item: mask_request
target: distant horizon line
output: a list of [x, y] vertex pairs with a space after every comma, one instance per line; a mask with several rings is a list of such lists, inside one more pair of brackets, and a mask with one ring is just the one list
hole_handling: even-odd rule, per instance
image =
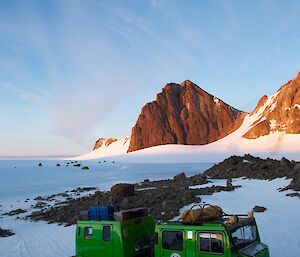
[[66, 154], [64, 155], [0, 155], [0, 160], [22, 160], [27, 159], [25, 160], [41, 159], [45, 158], [49, 159], [64, 158], [72, 157], [80, 155], [81, 154]]

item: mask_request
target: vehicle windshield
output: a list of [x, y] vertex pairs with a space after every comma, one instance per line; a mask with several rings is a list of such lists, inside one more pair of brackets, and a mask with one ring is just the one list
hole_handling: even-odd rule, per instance
[[252, 224], [239, 228], [231, 233], [232, 239], [234, 244], [236, 248], [240, 249], [248, 245], [257, 240], [257, 233], [256, 226], [253, 224]]

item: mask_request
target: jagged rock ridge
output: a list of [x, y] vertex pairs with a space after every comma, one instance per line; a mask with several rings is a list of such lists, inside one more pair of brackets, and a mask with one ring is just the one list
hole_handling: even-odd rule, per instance
[[252, 127], [243, 137], [249, 139], [253, 139], [270, 134], [270, 133], [278, 131], [280, 132], [284, 132], [288, 134], [300, 134], [300, 73], [298, 73], [296, 77], [281, 87], [274, 95], [269, 97], [265, 96], [262, 97], [254, 111], [249, 116], [259, 114], [258, 119]]
[[108, 146], [112, 143], [117, 141], [119, 139], [113, 138], [99, 138], [95, 143], [93, 150], [97, 149], [104, 145], [107, 146]]
[[148, 103], [144, 106], [132, 131], [128, 152], [159, 145], [168, 144], [181, 144], [198, 145], [207, 144], [222, 138], [237, 129], [243, 121], [244, 113], [232, 107], [216, 97], [208, 93], [190, 81], [186, 80], [180, 84], [172, 83], [167, 84], [157, 96], [155, 101]]

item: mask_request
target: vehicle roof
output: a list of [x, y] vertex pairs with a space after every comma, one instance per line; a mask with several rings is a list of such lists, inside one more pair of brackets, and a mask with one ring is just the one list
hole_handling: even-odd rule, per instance
[[138, 220], [147, 219], [153, 219], [149, 216], [140, 216], [142, 217], [138, 217], [122, 221], [112, 220], [99, 220], [101, 221], [95, 220], [79, 220], [77, 221], [77, 225], [102, 225], [100, 224], [106, 225], [110, 224], [111, 225], [124, 225], [139, 224], [135, 222]]
[[233, 224], [230, 224], [226, 218], [224, 219], [225, 218], [218, 220], [209, 221], [198, 223], [188, 223], [180, 221], [174, 221], [164, 222], [157, 225], [158, 230], [159, 229], [165, 228], [172, 229], [178, 229], [197, 230], [235, 230], [239, 228], [256, 222], [254, 218], [242, 218], [238, 220], [240, 221]]

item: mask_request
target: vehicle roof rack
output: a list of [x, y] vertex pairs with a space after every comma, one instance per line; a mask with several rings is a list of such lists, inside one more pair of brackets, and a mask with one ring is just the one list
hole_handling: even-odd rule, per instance
[[[230, 217], [236, 217], [238, 221], [240, 217], [241, 218], [249, 218], [249, 215], [247, 214], [231, 214], [225, 213], [222, 209], [222, 217], [221, 219], [213, 220], [199, 220], [199, 222], [192, 222], [194, 223], [189, 222], [185, 222], [182, 220], [182, 216], [181, 216], [175, 221], [180, 222], [181, 222], [184, 224], [194, 225], [198, 225], [209, 222], [210, 223], [220, 223], [221, 220], [222, 222]], [[191, 210], [195, 208], [196, 207], [200, 207], [200, 209], [204, 210], [204, 208], [209, 207], [215, 208], [217, 206], [212, 205], [208, 203], [204, 203], [206, 204], [195, 204], [191, 206], [189, 210]]]

